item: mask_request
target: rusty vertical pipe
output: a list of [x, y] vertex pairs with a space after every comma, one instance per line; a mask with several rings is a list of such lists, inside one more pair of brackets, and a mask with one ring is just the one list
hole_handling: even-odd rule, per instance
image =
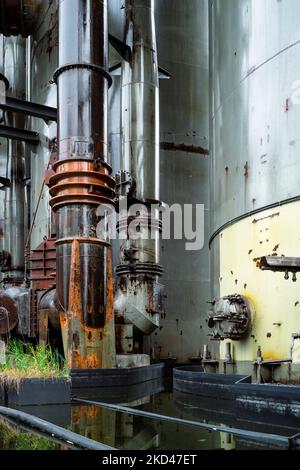
[[98, 222], [97, 211], [98, 206], [103, 203], [111, 204], [114, 197], [114, 181], [110, 176], [111, 170], [107, 162], [107, 99], [108, 89], [111, 79], [108, 72], [108, 45], [107, 0], [61, 0], [59, 4], [59, 67], [54, 76], [58, 89], [58, 161], [54, 164], [55, 175], [50, 178], [51, 205], [57, 216], [57, 303], [60, 314], [66, 356], [70, 369], [87, 368], [100, 368], [109, 363], [105, 355], [110, 354], [105, 347], [105, 327], [112, 309], [110, 267], [110, 248], [105, 236], [100, 240], [95, 236]]

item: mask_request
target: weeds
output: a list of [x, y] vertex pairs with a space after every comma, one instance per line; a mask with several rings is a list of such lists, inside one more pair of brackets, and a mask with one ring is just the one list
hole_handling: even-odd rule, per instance
[[0, 419], [0, 450], [32, 450], [36, 451], [53, 450], [59, 450], [60, 446], [47, 440], [47, 439], [31, 434], [25, 432], [19, 431], [13, 426]]
[[8, 344], [6, 354], [6, 363], [0, 366], [0, 382], [13, 382], [18, 383], [19, 380], [23, 378], [51, 378], [64, 377], [69, 375], [66, 365], [57, 351], [52, 349], [51, 347], [37, 346], [14, 339], [12, 339]]

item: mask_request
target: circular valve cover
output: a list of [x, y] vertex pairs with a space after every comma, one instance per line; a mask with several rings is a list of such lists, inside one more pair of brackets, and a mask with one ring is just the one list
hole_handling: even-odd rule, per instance
[[252, 318], [254, 313], [254, 309], [250, 301], [245, 297], [238, 294], [234, 294], [212, 301], [212, 309], [208, 314], [208, 325], [212, 330], [212, 339], [217, 340], [227, 340], [225, 339], [239, 340], [245, 337], [249, 332]]

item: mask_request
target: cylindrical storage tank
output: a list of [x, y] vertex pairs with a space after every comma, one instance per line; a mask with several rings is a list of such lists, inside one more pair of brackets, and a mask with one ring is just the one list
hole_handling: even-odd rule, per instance
[[[195, 359], [202, 354], [203, 346], [207, 341], [207, 327], [205, 319], [210, 289], [210, 268], [208, 242], [209, 222], [209, 159], [208, 155], [209, 143], [209, 72], [208, 49], [208, 0], [156, 0], [155, 7], [159, 65], [172, 74], [170, 80], [160, 80], [160, 172], [161, 200], [170, 206], [174, 204], [192, 204], [195, 213], [195, 204], [204, 205], [205, 210], [204, 231], [204, 248], [196, 251], [186, 251], [186, 239], [178, 240], [172, 235], [170, 240], [162, 240], [161, 263], [164, 267], [164, 275], [161, 282], [166, 286], [165, 314], [160, 322], [160, 330], [154, 334], [153, 349], [162, 359], [169, 356], [176, 357], [179, 362], [188, 362], [191, 358]], [[201, 236], [202, 225], [197, 235]]]
[[[298, 177], [300, 169], [299, 143], [300, 129], [299, 83], [300, 71], [300, 3], [296, 0], [212, 0], [210, 4], [211, 102], [211, 138], [212, 160], [211, 176], [212, 194], [212, 213], [211, 244], [214, 299], [225, 298], [224, 305], [232, 304], [242, 306], [244, 299], [252, 305], [250, 328], [240, 338], [233, 341], [232, 354], [238, 372], [253, 372], [253, 362], [263, 360], [263, 377], [267, 380], [270, 373], [270, 361], [279, 361], [280, 366], [273, 368], [273, 380], [294, 380], [293, 373], [297, 374], [300, 323], [299, 282], [292, 282], [293, 275], [289, 275], [289, 281], [281, 265], [283, 257], [299, 258], [300, 238], [297, 228], [297, 215], [300, 210], [299, 184]], [[220, 359], [226, 362], [226, 343], [231, 341], [232, 334], [228, 330], [220, 344]], [[277, 269], [262, 271], [259, 266], [263, 256], [270, 256]], [[287, 364], [293, 359], [292, 368]]]

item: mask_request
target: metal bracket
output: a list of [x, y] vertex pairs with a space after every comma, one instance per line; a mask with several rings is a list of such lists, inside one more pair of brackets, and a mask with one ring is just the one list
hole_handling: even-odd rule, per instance
[[10, 179], [3, 177], [0, 176], [0, 191], [6, 190], [4, 189], [10, 187], [11, 184]]
[[63, 73], [70, 70], [79, 69], [84, 69], [92, 71], [98, 73], [103, 76], [108, 82], [108, 87], [110, 88], [112, 84], [112, 79], [109, 72], [104, 68], [100, 66], [94, 64], [82, 63], [70, 63], [58, 68], [54, 73], [53, 78], [53, 80], [49, 83], [56, 84], [57, 84], [58, 77]]
[[[130, 63], [132, 60], [132, 49], [129, 45], [110, 34], [109, 35], [109, 41], [111, 45], [118, 53], [123, 60]], [[165, 69], [159, 66], [158, 67], [159, 79], [170, 79], [172, 75]], [[110, 68], [110, 72], [114, 74], [115, 75], [120, 75], [121, 73], [121, 63], [120, 63]]]
[[110, 67], [109, 70], [110, 74], [113, 76], [119, 76], [121, 75], [122, 63], [119, 63], [115, 64], [116, 65]]
[[[109, 72], [114, 76], [121, 76], [122, 64], [123, 63], [118, 63], [109, 68]], [[170, 79], [172, 76], [168, 71], [163, 68], [159, 66], [158, 68], [159, 78], [160, 79]]]
[[159, 79], [170, 79], [172, 76], [170, 72], [169, 72], [165, 69], [160, 66], [158, 66]]
[[132, 60], [132, 50], [130, 46], [129, 46], [125, 43], [114, 36], [110, 34], [109, 35], [109, 41], [111, 45], [126, 62], [131, 62]]
[[4, 82], [6, 89], [7, 90], [8, 90], [10, 85], [9, 86], [9, 82], [5, 75], [4, 76], [1, 72], [0, 74], [0, 81]]
[[266, 256], [259, 259], [257, 265], [260, 269], [264, 271], [283, 272], [285, 273], [285, 279], [288, 280], [289, 278], [289, 273], [293, 273], [293, 279], [292, 277], [293, 283], [297, 281], [296, 273], [300, 271], [300, 257], [284, 257], [270, 256]]

